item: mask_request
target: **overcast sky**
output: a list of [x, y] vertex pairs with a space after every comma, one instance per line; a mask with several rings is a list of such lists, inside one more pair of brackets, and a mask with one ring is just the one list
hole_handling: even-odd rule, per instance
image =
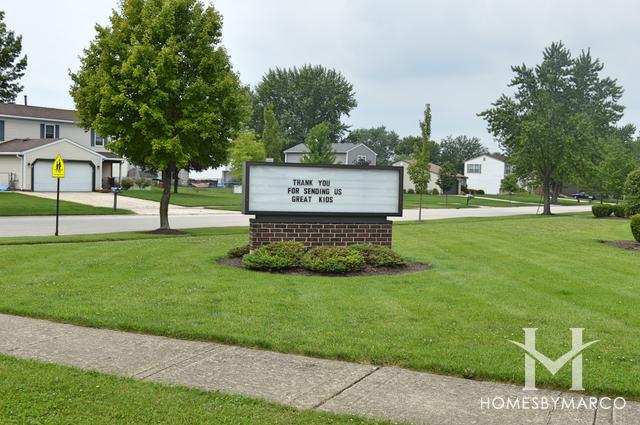
[[[622, 123], [640, 124], [640, 2], [629, 0], [575, 0], [470, 0], [466, 1], [386, 0], [220, 0], [212, 3], [224, 16], [223, 41], [244, 84], [255, 85], [269, 68], [319, 63], [340, 70], [354, 85], [359, 105], [346, 120], [354, 128], [384, 125], [402, 135], [418, 134], [418, 123], [425, 103], [431, 103], [433, 114], [433, 136], [438, 140], [446, 136], [463, 134], [480, 137], [487, 146], [496, 149], [483, 121], [475, 116], [506, 90], [511, 76], [510, 66], [522, 63], [533, 65], [540, 61], [542, 49], [553, 41], [562, 40], [575, 53], [588, 48], [605, 63], [604, 75], [616, 78], [626, 91], [621, 102], [627, 107]], [[79, 55], [93, 37], [95, 23], [107, 24], [111, 9], [118, 6], [117, 0], [3, 0], [7, 26], [23, 36], [23, 50], [28, 56], [28, 68], [23, 83], [31, 105], [74, 108], [69, 92], [68, 69], [77, 70]]]

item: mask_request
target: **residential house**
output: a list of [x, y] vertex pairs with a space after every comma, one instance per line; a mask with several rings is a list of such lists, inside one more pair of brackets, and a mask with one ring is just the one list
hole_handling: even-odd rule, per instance
[[469, 189], [482, 190], [487, 194], [499, 194], [502, 181], [506, 175], [511, 174], [511, 166], [505, 162], [504, 158], [498, 155], [490, 154], [486, 154], [465, 161], [464, 166], [465, 175], [467, 176], [467, 186]]
[[[415, 163], [415, 160], [400, 160], [392, 164], [394, 166], [403, 167], [403, 191], [415, 190], [415, 186], [408, 173], [408, 169], [411, 164]], [[430, 179], [428, 185], [428, 192], [431, 193], [435, 188], [439, 193], [441, 190], [437, 184], [438, 179], [441, 168], [439, 165], [433, 164], [429, 164], [430, 170]], [[457, 173], [457, 185], [452, 188], [447, 194], [461, 194], [461, 188], [466, 185], [466, 176]]]
[[56, 180], [51, 175], [52, 162], [59, 153], [65, 161], [65, 178], [60, 180], [60, 191], [91, 191], [108, 186], [115, 179], [126, 173], [128, 165], [126, 161], [108, 150], [106, 138], [99, 135], [93, 130], [86, 131], [77, 125], [79, 119], [73, 110], [0, 103], [0, 185], [7, 184], [18, 190], [43, 191], [56, 191]]
[[[335, 143], [331, 145], [335, 153], [335, 164], [342, 164], [351, 165], [360, 163], [364, 163], [370, 165], [376, 165], [376, 160], [377, 156], [375, 152], [365, 145], [361, 143]], [[301, 163], [303, 155], [308, 151], [306, 143], [300, 143], [284, 151], [285, 157], [285, 162], [290, 163]]]

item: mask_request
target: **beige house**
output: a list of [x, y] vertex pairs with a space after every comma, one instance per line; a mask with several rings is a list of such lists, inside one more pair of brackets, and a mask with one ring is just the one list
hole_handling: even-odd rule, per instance
[[[408, 167], [416, 160], [400, 160], [392, 164], [394, 166], [403, 167], [403, 191], [411, 190], [415, 190], [415, 184], [412, 182], [408, 173]], [[437, 186], [437, 182], [441, 168], [439, 165], [433, 164], [429, 164], [430, 168], [430, 179], [428, 185], [428, 191], [431, 193], [435, 188], [439, 193], [441, 189]], [[466, 186], [466, 176], [457, 173], [458, 182], [457, 186], [452, 189], [448, 194], [460, 194], [462, 186]]]
[[51, 164], [59, 153], [65, 161], [65, 178], [61, 180], [61, 191], [91, 191], [108, 187], [112, 181], [126, 175], [128, 165], [125, 160], [110, 152], [106, 146], [107, 139], [96, 134], [94, 130], [86, 131], [77, 125], [78, 119], [75, 111], [70, 110], [23, 105], [0, 103], [0, 185], [8, 185], [17, 190], [46, 191], [55, 191], [56, 180], [51, 177]]
[[[332, 147], [335, 153], [335, 164], [353, 165], [358, 163], [370, 165], [376, 165], [377, 154], [372, 149], [361, 143], [333, 143]], [[284, 151], [285, 158], [285, 162], [290, 163], [301, 163], [303, 157], [308, 151], [306, 143], [300, 143]]]

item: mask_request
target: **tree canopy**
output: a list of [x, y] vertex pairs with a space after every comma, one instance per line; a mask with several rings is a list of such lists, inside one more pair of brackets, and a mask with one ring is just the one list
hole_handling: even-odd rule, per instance
[[263, 111], [267, 104], [271, 104], [283, 130], [287, 141], [284, 148], [288, 148], [306, 139], [308, 134], [313, 127], [323, 122], [328, 124], [332, 143], [338, 142], [348, 126], [342, 122], [342, 117], [349, 114], [351, 110], [357, 106], [353, 87], [340, 72], [333, 69], [328, 69], [320, 65], [305, 65], [300, 68], [296, 67], [287, 69], [282, 68], [270, 69], [256, 86], [253, 95], [253, 113], [252, 126], [258, 133], [262, 133], [264, 126], [264, 115]]
[[255, 133], [252, 131], [242, 131], [235, 140], [234, 139], [231, 145], [230, 154], [231, 170], [238, 179], [242, 180], [242, 169], [244, 161], [259, 161], [265, 159], [265, 149], [264, 145], [256, 140]]
[[398, 134], [392, 130], [388, 130], [383, 126], [366, 129], [362, 128], [352, 130], [348, 136], [344, 141], [352, 143], [363, 143], [373, 150], [377, 155], [377, 165], [389, 165], [395, 158], [395, 151], [400, 141]]
[[322, 164], [333, 164], [336, 158], [331, 139], [331, 131], [329, 125], [323, 122], [313, 127], [309, 132], [306, 138], [307, 151], [303, 156], [301, 162], [305, 163]]
[[544, 194], [544, 214], [551, 214], [550, 199], [551, 185], [569, 178], [578, 178], [590, 168], [589, 164], [599, 161], [601, 153], [601, 144], [614, 130], [614, 125], [621, 117], [624, 108], [618, 102], [622, 94], [622, 89], [614, 79], [599, 76], [604, 66], [598, 59], [593, 59], [589, 51], [584, 51], [574, 59], [570, 52], [561, 42], [552, 44], [544, 50], [542, 63], [532, 68], [523, 65], [511, 67], [515, 75], [509, 85], [516, 91], [513, 96], [501, 95], [491, 108], [479, 114], [487, 121], [489, 130], [506, 150], [516, 173], [520, 176], [541, 182]]
[[27, 65], [27, 56], [25, 55], [20, 58], [22, 47], [22, 36], [16, 36], [14, 32], [9, 30], [4, 22], [4, 11], [0, 11], [0, 102], [9, 103], [14, 102], [17, 96], [22, 91], [23, 86], [18, 83], [19, 79], [24, 76]]
[[84, 129], [95, 128], [98, 133], [113, 136], [109, 148], [137, 165], [150, 166], [162, 172], [163, 194], [160, 205], [160, 228], [169, 228], [168, 215], [171, 176], [174, 170], [184, 168], [195, 162], [202, 167], [214, 167], [227, 163], [229, 144], [248, 116], [250, 107], [247, 90], [241, 86], [238, 75], [233, 72], [227, 53], [221, 44], [222, 18], [215, 9], [196, 0], [123, 0], [118, 11], [113, 12], [108, 26], [96, 25], [96, 36], [84, 52], [78, 72], [70, 74], [73, 82], [70, 92], [75, 102]]
[[448, 136], [439, 143], [440, 152], [439, 153], [439, 160], [443, 164], [448, 162], [453, 166], [458, 173], [464, 173], [464, 162], [470, 159], [489, 153], [488, 149], [482, 144], [479, 138], [475, 137], [469, 137], [465, 135], [455, 136]]
[[280, 124], [277, 119], [271, 103], [269, 103], [264, 109], [264, 125], [261, 140], [264, 146], [266, 157], [274, 159], [275, 162], [281, 162], [283, 159], [283, 153], [286, 140], [283, 134]]

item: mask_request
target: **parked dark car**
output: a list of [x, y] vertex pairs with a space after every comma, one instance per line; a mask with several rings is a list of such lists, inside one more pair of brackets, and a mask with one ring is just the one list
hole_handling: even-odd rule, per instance
[[572, 197], [578, 200], [583, 199], [590, 200], [594, 200], [595, 198], [595, 197], [584, 192], [580, 192], [572, 194], [571, 195]]

